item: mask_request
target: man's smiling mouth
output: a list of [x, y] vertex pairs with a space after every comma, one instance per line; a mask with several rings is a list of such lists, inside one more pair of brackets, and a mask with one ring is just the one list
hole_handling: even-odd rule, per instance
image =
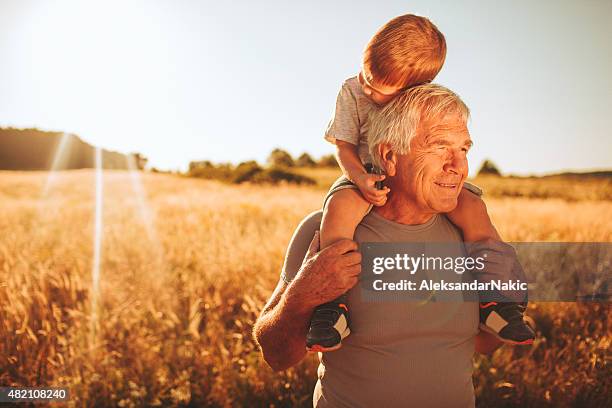
[[451, 183], [433, 182], [437, 185], [441, 187], [446, 188], [453, 189], [458, 187], [459, 183]]

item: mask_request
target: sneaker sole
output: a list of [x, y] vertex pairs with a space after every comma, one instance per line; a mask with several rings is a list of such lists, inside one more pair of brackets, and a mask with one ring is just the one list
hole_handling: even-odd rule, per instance
[[[337, 350], [342, 347], [342, 343], [341, 342], [334, 346], [328, 347], [327, 347], [317, 344], [316, 344], [312, 346], [307, 346], [306, 349], [309, 352], [328, 352]], [[347, 326], [341, 335], [341, 340], [347, 337], [350, 334], [350, 330]]]
[[520, 342], [514, 341], [509, 339], [505, 339], [499, 336], [499, 334], [485, 325], [481, 323], [479, 325], [480, 329], [481, 329], [495, 336], [496, 338], [504, 343], [512, 345], [532, 345], [534, 341], [534, 339], [528, 339], [524, 341]]
[[340, 343], [335, 346], [330, 347], [326, 347], [319, 345], [314, 345], [310, 347], [306, 347], [307, 351], [312, 353], [317, 352], [328, 352], [338, 350], [343, 345]]

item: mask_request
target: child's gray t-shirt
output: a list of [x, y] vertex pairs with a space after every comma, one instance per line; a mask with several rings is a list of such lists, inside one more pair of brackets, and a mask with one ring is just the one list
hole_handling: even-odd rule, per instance
[[325, 132], [325, 139], [330, 142], [335, 144], [336, 140], [345, 141], [358, 146], [358, 154], [363, 164], [371, 162], [367, 140], [368, 124], [368, 116], [373, 104], [367, 97], [363, 91], [356, 75], [348, 79], [344, 82], [338, 94], [336, 104], [334, 115], [330, 121]]

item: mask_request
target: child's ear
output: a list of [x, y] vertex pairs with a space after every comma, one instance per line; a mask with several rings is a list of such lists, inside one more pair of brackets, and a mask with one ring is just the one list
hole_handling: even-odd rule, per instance
[[395, 176], [396, 172], [397, 159], [397, 155], [391, 149], [390, 145], [384, 143], [380, 143], [377, 147], [379, 155], [381, 159], [382, 169], [386, 175], [391, 176]]

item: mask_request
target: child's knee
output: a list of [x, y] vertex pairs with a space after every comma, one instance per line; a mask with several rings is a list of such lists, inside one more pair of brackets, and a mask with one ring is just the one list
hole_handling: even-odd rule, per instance
[[328, 214], [345, 219], [361, 221], [368, 211], [370, 205], [357, 189], [343, 189], [333, 194], [328, 200], [324, 209], [324, 218], [326, 214]]
[[493, 225], [488, 213], [486, 204], [481, 197], [469, 191], [463, 190], [459, 196], [457, 208], [449, 214], [451, 221], [461, 229], [466, 241], [478, 241], [488, 239], [500, 240], [499, 235]]
[[454, 222], [459, 222], [461, 226], [480, 220], [484, 217], [488, 218], [486, 206], [483, 200], [478, 196], [469, 191], [462, 189], [457, 200], [457, 205], [449, 214]]
[[325, 205], [321, 227], [321, 247], [327, 246], [340, 239], [346, 238], [353, 239], [354, 233], [356, 228], [368, 211], [369, 204], [361, 195], [357, 190], [349, 189], [345, 189], [339, 191], [332, 195]]
[[474, 211], [482, 211], [482, 210], [486, 211], [486, 206], [484, 202], [480, 196], [465, 188], [463, 188], [460, 192], [458, 199], [458, 205], [466, 207]]

